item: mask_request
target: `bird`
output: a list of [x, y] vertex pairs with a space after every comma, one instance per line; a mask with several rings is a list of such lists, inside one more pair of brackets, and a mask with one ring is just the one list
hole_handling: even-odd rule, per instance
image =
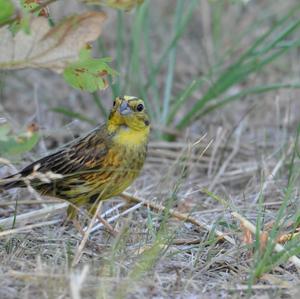
[[[72, 220], [78, 218], [78, 209], [82, 207], [87, 209], [89, 215], [94, 215], [99, 202], [118, 195], [133, 183], [142, 169], [146, 156], [150, 130], [150, 120], [143, 100], [137, 97], [124, 95], [115, 98], [106, 123], [98, 125], [95, 129], [83, 136], [77, 138], [48, 155], [30, 164], [19, 172], [4, 178], [0, 184], [0, 190], [6, 190], [14, 188], [24, 188], [28, 186], [28, 177], [31, 186], [40, 194], [61, 199], [70, 203], [67, 210], [67, 219]], [[46, 182], [33, 175], [37, 171], [42, 174], [53, 173], [58, 175]]]

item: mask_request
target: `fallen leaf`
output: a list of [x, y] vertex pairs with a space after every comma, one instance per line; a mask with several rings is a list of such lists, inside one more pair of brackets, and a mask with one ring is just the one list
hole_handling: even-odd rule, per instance
[[299, 236], [300, 233], [298, 232], [293, 232], [295, 233], [290, 233], [284, 234], [280, 236], [277, 238], [277, 242], [280, 244], [283, 244], [289, 241], [298, 236]]
[[33, 122], [34, 123], [29, 124], [27, 127], [27, 133], [30, 134], [34, 133], [39, 131], [39, 127], [38, 124], [37, 124]]
[[259, 252], [260, 250], [261, 255], [264, 253], [268, 242], [268, 232], [266, 231], [262, 231], [262, 233], [260, 235]]
[[241, 228], [243, 232], [243, 243], [248, 244], [246, 245], [251, 245], [253, 243], [253, 239], [251, 231], [245, 226], [241, 223]]
[[8, 26], [0, 28], [0, 69], [19, 69], [28, 67], [31, 68], [46, 68], [61, 74], [65, 67], [78, 59], [80, 50], [89, 42], [96, 40], [101, 33], [102, 25], [107, 16], [102, 12], [88, 12], [81, 15], [69, 17], [53, 28], [50, 27], [47, 19], [40, 17], [32, 17], [30, 23], [30, 35], [22, 31], [18, 31], [14, 37]]

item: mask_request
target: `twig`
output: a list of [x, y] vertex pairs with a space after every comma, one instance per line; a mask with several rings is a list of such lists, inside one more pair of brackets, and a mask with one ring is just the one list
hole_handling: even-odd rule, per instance
[[89, 269], [88, 265], [85, 264], [81, 272], [79, 273], [75, 273], [71, 272], [70, 275], [70, 286], [71, 294], [73, 299], [81, 299], [81, 289], [83, 288], [83, 284], [87, 277], [87, 276]]
[[[184, 213], [181, 213], [173, 209], [167, 209], [168, 213], [173, 217], [179, 219], [179, 220], [191, 223], [201, 228], [205, 228], [208, 232], [212, 230], [212, 225], [209, 225], [199, 220], [192, 217], [188, 214]], [[149, 207], [154, 210], [161, 212], [165, 211], [167, 208], [163, 206], [154, 203], [141, 198], [135, 197], [130, 194], [126, 192], [125, 192], [120, 195], [120, 196], [126, 200], [131, 202], [135, 202], [143, 204], [144, 206]], [[224, 239], [233, 245], [235, 245], [235, 243], [234, 239], [233, 239], [222, 232], [218, 230], [213, 231], [215, 232], [217, 236]]]
[[201, 239], [174, 239], [176, 240], [172, 241], [171, 245], [179, 246], [182, 245], [191, 245], [198, 244], [204, 241]]
[[242, 124], [238, 127], [237, 134], [237, 138], [236, 138], [232, 152], [230, 154], [224, 162], [210, 184], [208, 189], [210, 190], [214, 190], [213, 189], [218, 182], [218, 180], [224, 173], [231, 161], [236, 155], [238, 152], [240, 148], [240, 140], [243, 128], [243, 123], [240, 123]]
[[31, 230], [34, 228], [44, 226], [55, 224], [61, 220], [53, 220], [51, 221], [50, 221], [39, 223], [34, 224], [20, 227], [19, 228], [11, 229], [0, 232], [0, 238], [7, 236], [7, 235], [16, 234], [26, 231]]
[[99, 201], [99, 203], [95, 212], [90, 222], [86, 231], [85, 232], [82, 240], [78, 247], [73, 261], [72, 264], [73, 267], [77, 265], [83, 253], [83, 250], [88, 239], [94, 224], [101, 209], [103, 201]]
[[97, 219], [98, 221], [98, 222], [102, 223], [115, 238], [119, 232], [119, 231], [115, 229], [111, 226], [109, 222], [108, 222], [100, 216], [97, 215], [96, 221]]
[[269, 185], [273, 180], [277, 173], [284, 164], [284, 162], [291, 152], [293, 148], [293, 144], [291, 144], [287, 151], [283, 154], [281, 158], [275, 166], [272, 171], [268, 176], [265, 181], [260, 191], [256, 196], [253, 201], [255, 203], [257, 203], [260, 197], [265, 191]]
[[[38, 201], [34, 199], [33, 200], [27, 199], [29, 200], [24, 199], [26, 200], [17, 200], [17, 204], [20, 205], [36, 205], [45, 204], [47, 205], [56, 203], [60, 203], [63, 201], [61, 200], [54, 200], [56, 199], [50, 200], [46, 200]], [[9, 201], [7, 202], [0, 202], [0, 207], [5, 206], [5, 207], [10, 205], [14, 205], [16, 204], [15, 201]]]
[[212, 147], [210, 159], [209, 159], [207, 175], [209, 179], [212, 177], [213, 173], [213, 166], [216, 165], [216, 155], [218, 150], [222, 143], [224, 134], [222, 136], [222, 129], [220, 128], [218, 128], [216, 134], [216, 136], [213, 147]]
[[109, 209], [108, 209], [103, 213], [101, 215], [102, 218], [108, 217], [107, 216], [120, 208], [124, 207], [127, 204], [124, 202], [122, 202], [118, 204]]
[[[252, 223], [242, 216], [236, 212], [232, 212], [232, 216], [238, 219], [243, 225], [245, 227], [250, 230], [253, 234], [256, 234], [257, 228]], [[297, 268], [300, 268], [300, 259], [295, 256], [292, 256], [287, 259], [294, 264]], [[276, 252], [280, 252], [285, 251], [285, 248], [281, 245], [277, 243], [276, 242], [274, 249]], [[262, 234], [262, 233], [260, 230], [259, 233], [260, 237]]]
[[[103, 226], [109, 225], [109, 223], [113, 222], [113, 221], [118, 218], [123, 214], [119, 214], [110, 218], [106, 220], [105, 217], [106, 217], [115, 211], [122, 207], [126, 205], [123, 201], [115, 206], [107, 210], [104, 213], [103, 212], [99, 218], [98, 216], [95, 222], [96, 224], [92, 229], [90, 233], [92, 233], [94, 232]], [[86, 231], [88, 228], [89, 227], [85, 227], [82, 231]], [[103, 223], [103, 219], [106, 223], [106, 224]], [[102, 221], [99, 220], [102, 219]]]
[[[123, 212], [108, 219], [107, 220], [108, 223], [110, 223], [127, 214], [128, 214], [133, 211], [138, 209], [139, 208], [143, 205], [143, 203], [139, 203], [131, 207]], [[105, 226], [101, 223], [100, 223], [96, 225], [95, 225], [91, 231], [91, 233], [95, 232], [96, 231], [103, 226]], [[107, 214], [107, 210], [106, 212], [103, 214]]]
[[[254, 290], [274, 290], [290, 288], [290, 286], [272, 285], [265, 285], [261, 284], [263, 285], [255, 285], [251, 286], [251, 289]], [[223, 285], [225, 286], [221, 287], [223, 289], [232, 292], [237, 292], [249, 290], [249, 286], [247, 285], [237, 285], [233, 287], [228, 287], [228, 285]]]
[[[17, 221], [16, 222], [17, 226], [20, 226], [32, 221], [40, 219], [43, 219], [46, 215], [53, 214], [65, 209], [68, 205], [67, 203], [63, 203], [59, 204], [56, 204], [49, 207], [44, 208], [19, 215], [16, 216]], [[0, 227], [5, 228], [7, 228], [11, 226], [13, 222], [15, 217], [13, 216], [0, 220]]]

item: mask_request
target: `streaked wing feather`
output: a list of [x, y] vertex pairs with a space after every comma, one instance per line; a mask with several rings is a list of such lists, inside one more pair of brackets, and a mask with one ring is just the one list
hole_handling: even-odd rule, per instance
[[58, 151], [52, 154], [38, 160], [24, 168], [20, 173], [22, 176], [26, 176], [33, 172], [34, 168], [38, 166], [37, 171], [42, 172], [46, 172], [50, 171], [56, 173], [64, 175], [71, 174], [91, 169], [91, 165], [87, 165], [87, 162], [94, 161], [96, 167], [101, 166], [101, 157], [104, 157], [108, 149], [108, 139], [106, 135], [107, 133], [104, 126], [100, 126], [98, 130], [94, 130], [84, 137], [77, 139], [73, 142], [65, 146]]

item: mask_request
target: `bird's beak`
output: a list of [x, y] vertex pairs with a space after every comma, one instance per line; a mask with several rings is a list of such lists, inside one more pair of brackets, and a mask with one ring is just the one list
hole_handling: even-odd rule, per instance
[[123, 101], [120, 106], [119, 109], [120, 114], [123, 115], [127, 115], [131, 113], [132, 111], [129, 106], [127, 101]]

